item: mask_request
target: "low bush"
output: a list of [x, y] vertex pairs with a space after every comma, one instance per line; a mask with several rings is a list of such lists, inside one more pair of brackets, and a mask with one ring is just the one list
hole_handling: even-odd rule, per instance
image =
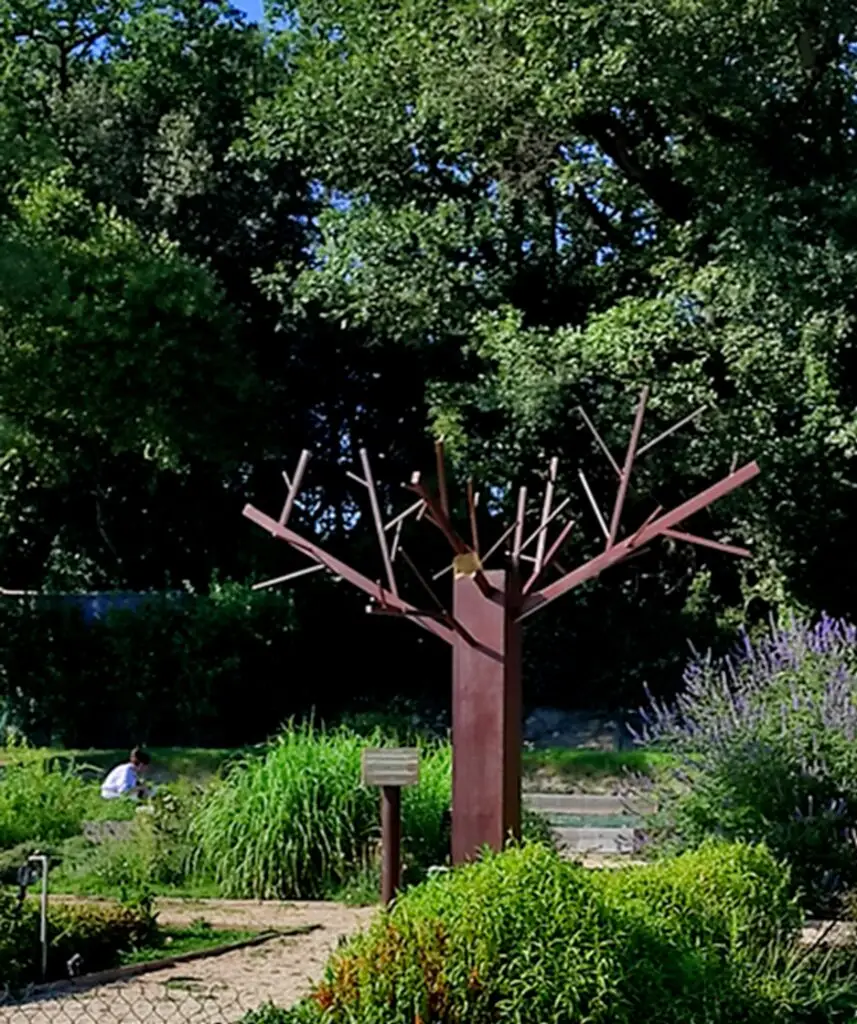
[[268, 1006], [252, 1018], [252, 1024], [458, 1024], [518, 1024], [523, 1021], [555, 1024], [582, 1021], [592, 1024], [732, 1024], [784, 1024], [849, 1021], [857, 1008], [857, 986], [849, 976], [846, 984], [828, 985], [814, 962], [791, 954], [801, 914], [789, 893], [789, 875], [763, 847], [709, 842], [698, 850], [656, 865], [592, 872], [565, 861], [539, 844], [522, 844], [410, 890], [368, 929], [335, 954], [310, 999], [279, 1016]]
[[73, 765], [59, 766], [39, 757], [28, 756], [25, 747], [4, 747], [0, 753], [0, 850], [31, 841], [47, 843], [56, 842], [79, 832], [88, 808], [92, 806], [94, 789], [80, 778]]
[[[307, 725], [288, 727], [264, 754], [247, 757], [228, 768], [225, 778], [206, 793], [192, 813], [189, 836], [192, 852], [188, 866], [194, 876], [213, 879], [224, 896], [265, 898], [315, 897], [345, 883], [370, 858], [379, 828], [379, 792], [360, 785], [362, 752], [365, 747], [391, 745], [390, 739], [379, 731], [367, 737], [344, 727], [326, 730]], [[451, 752], [447, 744], [423, 744], [419, 786], [405, 788], [402, 801], [403, 839], [406, 877], [414, 878], [429, 865], [445, 861], [448, 845], [446, 818], [451, 793]]]
[[96, 843], [81, 836], [51, 851], [57, 865], [52, 877], [54, 886], [93, 895], [113, 895], [124, 901], [139, 898], [153, 892], [189, 891], [201, 896], [186, 873], [190, 854], [188, 831], [192, 807], [202, 791], [187, 783], [175, 783], [159, 789], [149, 803], [137, 807], [127, 835], [115, 838], [107, 837]]
[[857, 821], [857, 630], [847, 623], [824, 617], [814, 625], [799, 620], [771, 630], [755, 642], [745, 637], [737, 654], [721, 661], [695, 657], [685, 673], [685, 689], [671, 707], [652, 700], [643, 713], [645, 726], [639, 739], [669, 748], [681, 761], [679, 769], [646, 785], [658, 804], [658, 811], [645, 823], [652, 851], [674, 852], [691, 848], [711, 835], [766, 843], [777, 856], [787, 860], [806, 907], [820, 914], [836, 909], [841, 894], [857, 884], [857, 852], [853, 843]]
[[[123, 952], [138, 948], [154, 940], [157, 925], [148, 905], [137, 906], [59, 905], [49, 906], [48, 925], [49, 950], [48, 963], [48, 981], [68, 977], [68, 962], [76, 956], [78, 970], [91, 972], [109, 968], [119, 963]], [[28, 898], [21, 905], [11, 892], [0, 890], [0, 988], [12, 988], [41, 979], [41, 949], [39, 939], [39, 905], [37, 900]]]

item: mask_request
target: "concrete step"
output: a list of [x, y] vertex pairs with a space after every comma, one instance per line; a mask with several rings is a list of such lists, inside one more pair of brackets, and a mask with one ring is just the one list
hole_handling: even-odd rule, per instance
[[529, 793], [522, 796], [524, 806], [547, 815], [564, 815], [584, 817], [607, 816], [613, 817], [624, 815], [635, 817], [648, 812], [652, 809], [652, 805], [638, 797], [627, 797], [597, 794]]
[[560, 851], [572, 854], [596, 853], [601, 854], [629, 854], [633, 852], [634, 828], [554, 828]]

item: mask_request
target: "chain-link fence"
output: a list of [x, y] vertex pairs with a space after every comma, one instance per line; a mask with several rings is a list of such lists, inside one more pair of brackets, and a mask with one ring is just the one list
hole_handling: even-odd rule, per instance
[[251, 1010], [259, 1008], [258, 1004], [251, 1006], [246, 994], [223, 983], [197, 980], [190, 975], [184, 976], [177, 975], [164, 982], [138, 978], [94, 986], [75, 984], [44, 986], [14, 995], [0, 995], [0, 1024], [148, 1024], [237, 1024]]

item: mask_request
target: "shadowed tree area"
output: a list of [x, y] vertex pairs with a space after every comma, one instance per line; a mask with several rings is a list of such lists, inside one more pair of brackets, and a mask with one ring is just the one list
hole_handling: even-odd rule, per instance
[[[601, 540], [577, 475], [580, 467], [607, 515], [615, 477], [576, 409], [583, 405], [620, 459], [640, 386], [652, 385], [644, 442], [700, 406], [708, 411], [642, 461], [627, 501], [627, 523], [672, 506], [752, 457], [763, 475], [688, 526], [755, 552], [747, 563], [665, 541], [539, 617], [528, 635], [527, 696], [546, 701], [640, 703], [643, 681], [665, 690], [677, 684], [688, 638], [701, 647], [726, 641], [736, 625], [794, 605], [847, 615], [855, 605], [855, 336], [857, 169], [854, 86], [857, 11], [848, 3], [637, 3], [318, 0], [270, 6], [264, 30], [218, 0], [4, 0], [0, 5], [0, 582], [11, 588], [88, 589], [206, 588], [214, 576], [243, 583], [296, 566], [240, 520], [245, 499], [276, 514], [283, 497], [282, 472], [305, 446], [314, 452], [307, 502], [295, 511], [296, 529], [319, 524], [329, 547], [379, 576], [372, 528], [350, 512], [358, 493], [342, 470], [362, 443], [375, 455], [383, 502], [405, 508], [400, 482], [431, 464], [431, 435], [442, 435], [460, 481], [472, 472], [486, 497], [483, 531], [489, 544], [512, 518], [517, 487], [525, 483], [536, 508], [549, 457], [560, 456], [559, 493], [579, 523], [565, 546], [569, 563], [593, 555]], [[402, 668], [377, 667], [378, 644], [393, 644], [413, 692], [429, 689], [446, 701], [445, 654], [426, 660], [424, 643], [400, 624], [363, 622], [361, 604], [314, 577], [296, 584], [298, 651], [315, 653], [313, 676], [382, 673], [391, 688]], [[333, 655], [327, 601], [353, 606], [350, 655]], [[446, 557], [428, 530], [415, 527], [407, 546], [421, 564]]]

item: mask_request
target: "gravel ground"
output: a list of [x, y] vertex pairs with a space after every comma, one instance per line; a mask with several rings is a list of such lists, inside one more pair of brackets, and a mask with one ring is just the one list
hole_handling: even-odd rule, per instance
[[140, 1024], [183, 1024], [189, 1022], [233, 1024], [247, 1011], [269, 1002], [288, 1007], [306, 995], [321, 976], [328, 958], [341, 940], [369, 924], [375, 908], [350, 908], [330, 903], [258, 903], [250, 901], [203, 901], [159, 900], [157, 906], [161, 923], [182, 926], [202, 917], [216, 928], [281, 929], [304, 925], [320, 926], [309, 934], [281, 937], [255, 947], [175, 966], [121, 982], [113, 982], [86, 989], [60, 990], [15, 1006], [0, 1007], [0, 1023], [5, 1024]]

